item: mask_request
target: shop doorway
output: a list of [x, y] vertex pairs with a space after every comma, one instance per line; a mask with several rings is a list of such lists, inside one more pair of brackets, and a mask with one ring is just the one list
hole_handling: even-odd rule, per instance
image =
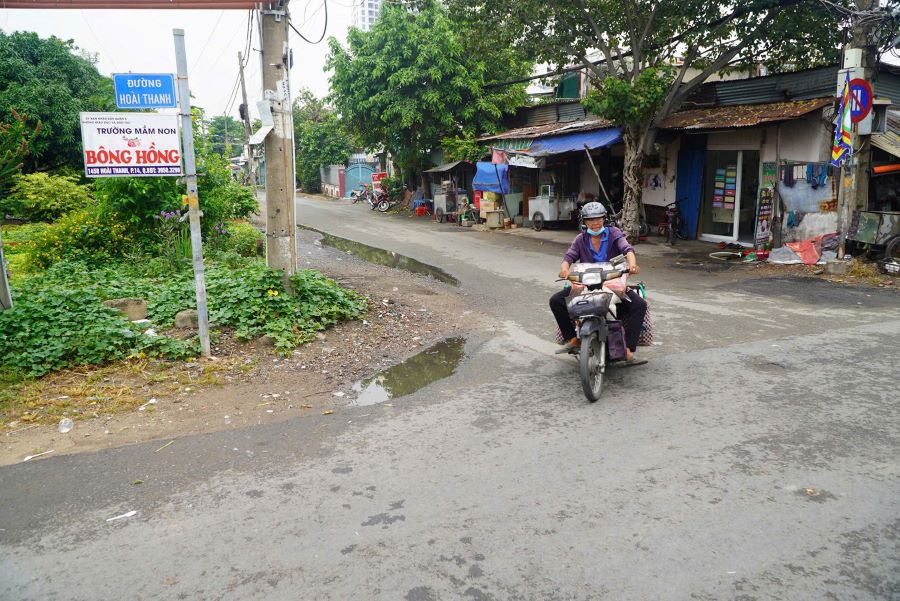
[[706, 161], [704, 179], [704, 192], [701, 204], [701, 239], [709, 241], [724, 242], [740, 242], [753, 243], [755, 230], [755, 212], [759, 183], [760, 155], [758, 150], [709, 150], [706, 154]]

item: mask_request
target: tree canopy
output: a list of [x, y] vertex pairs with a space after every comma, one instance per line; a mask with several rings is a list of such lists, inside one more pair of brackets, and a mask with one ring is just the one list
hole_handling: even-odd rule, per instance
[[681, 106], [684, 100], [713, 73], [763, 62], [776, 69], [798, 69], [836, 61], [838, 56], [840, 23], [844, 15], [833, 8], [841, 2], [825, 3], [814, 0], [749, 0], [742, 2], [703, 0], [549, 0], [449, 0], [450, 11], [457, 19], [488, 36], [492, 31], [515, 45], [534, 60], [560, 66], [583, 65], [592, 77], [594, 90], [585, 103], [588, 109], [622, 126], [626, 153], [625, 170], [626, 220], [631, 230], [637, 226], [637, 206], [644, 153], [653, 146], [656, 125]]
[[292, 106], [294, 125], [296, 166], [296, 175], [301, 187], [306, 191], [318, 191], [321, 185], [320, 174], [320, 167], [335, 164], [342, 164], [350, 158], [353, 148], [350, 138], [344, 131], [342, 124], [335, 113], [325, 102], [306, 89], [301, 89]]
[[452, 21], [442, 4], [429, 0], [414, 11], [406, 5], [386, 3], [378, 20], [368, 34], [352, 28], [348, 36], [349, 48], [345, 49], [332, 37], [329, 41], [331, 52], [326, 68], [332, 69], [331, 97], [338, 111], [362, 146], [371, 149], [383, 148], [394, 155], [401, 168], [421, 169], [426, 164], [426, 153], [440, 146], [443, 138], [469, 138], [482, 132], [495, 130], [504, 114], [512, 112], [525, 101], [523, 86], [486, 89], [484, 84], [526, 74], [531, 67], [519, 53], [502, 45], [491, 45], [471, 35], [459, 24]]
[[29, 129], [35, 130], [38, 122], [43, 123], [40, 131], [30, 140], [28, 156], [24, 160], [24, 171], [53, 170], [67, 165], [76, 169], [81, 169], [81, 151], [79, 111], [114, 110], [112, 80], [101, 75], [89, 55], [76, 53], [77, 49], [72, 40], [64, 41], [54, 37], [43, 39], [33, 32], [15, 32], [7, 35], [0, 30], [0, 122], [13, 125], [12, 110], [27, 116]]
[[241, 154], [247, 138], [243, 122], [230, 116], [217, 115], [206, 121], [207, 133], [207, 142], [210, 151], [230, 158]]

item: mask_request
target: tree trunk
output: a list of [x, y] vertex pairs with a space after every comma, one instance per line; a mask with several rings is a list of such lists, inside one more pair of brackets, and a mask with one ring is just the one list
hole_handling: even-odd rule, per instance
[[629, 127], [623, 129], [623, 140], [625, 148], [624, 156], [623, 179], [624, 196], [622, 220], [621, 224], [624, 232], [630, 241], [638, 241], [640, 227], [640, 203], [642, 192], [642, 186], [644, 162], [644, 137], [645, 133]]

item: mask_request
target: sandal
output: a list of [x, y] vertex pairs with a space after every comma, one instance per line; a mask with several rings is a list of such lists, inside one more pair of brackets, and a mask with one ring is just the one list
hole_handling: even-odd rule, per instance
[[649, 360], [643, 359], [639, 359], [633, 358], [619, 361], [611, 364], [611, 366], [626, 367], [630, 367], [642, 365], [647, 364]]

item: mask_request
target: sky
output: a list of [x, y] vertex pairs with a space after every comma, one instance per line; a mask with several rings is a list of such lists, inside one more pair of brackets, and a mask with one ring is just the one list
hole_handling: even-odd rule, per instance
[[[7, 33], [20, 30], [36, 32], [42, 38], [53, 36], [66, 40], [73, 39], [79, 48], [99, 55], [98, 70], [105, 75], [122, 72], [175, 73], [175, 61], [172, 28], [182, 28], [185, 34], [189, 81], [194, 105], [204, 107], [207, 117], [226, 113], [237, 119], [240, 90], [232, 97], [238, 75], [238, 54], [246, 45], [247, 11], [235, 10], [29, 10], [0, 9], [0, 29]], [[321, 97], [328, 93], [327, 75], [323, 70], [327, 53], [327, 36], [334, 36], [343, 43], [352, 19], [352, 0], [327, 0], [328, 19], [326, 39], [316, 45], [308, 44], [291, 30], [290, 42], [294, 58], [291, 80], [292, 93], [305, 86]], [[318, 39], [325, 24], [323, 0], [294, 0], [290, 3], [292, 24], [313, 42]], [[262, 98], [258, 30], [254, 22], [251, 55], [244, 71], [251, 115], [256, 116], [255, 103]]]

